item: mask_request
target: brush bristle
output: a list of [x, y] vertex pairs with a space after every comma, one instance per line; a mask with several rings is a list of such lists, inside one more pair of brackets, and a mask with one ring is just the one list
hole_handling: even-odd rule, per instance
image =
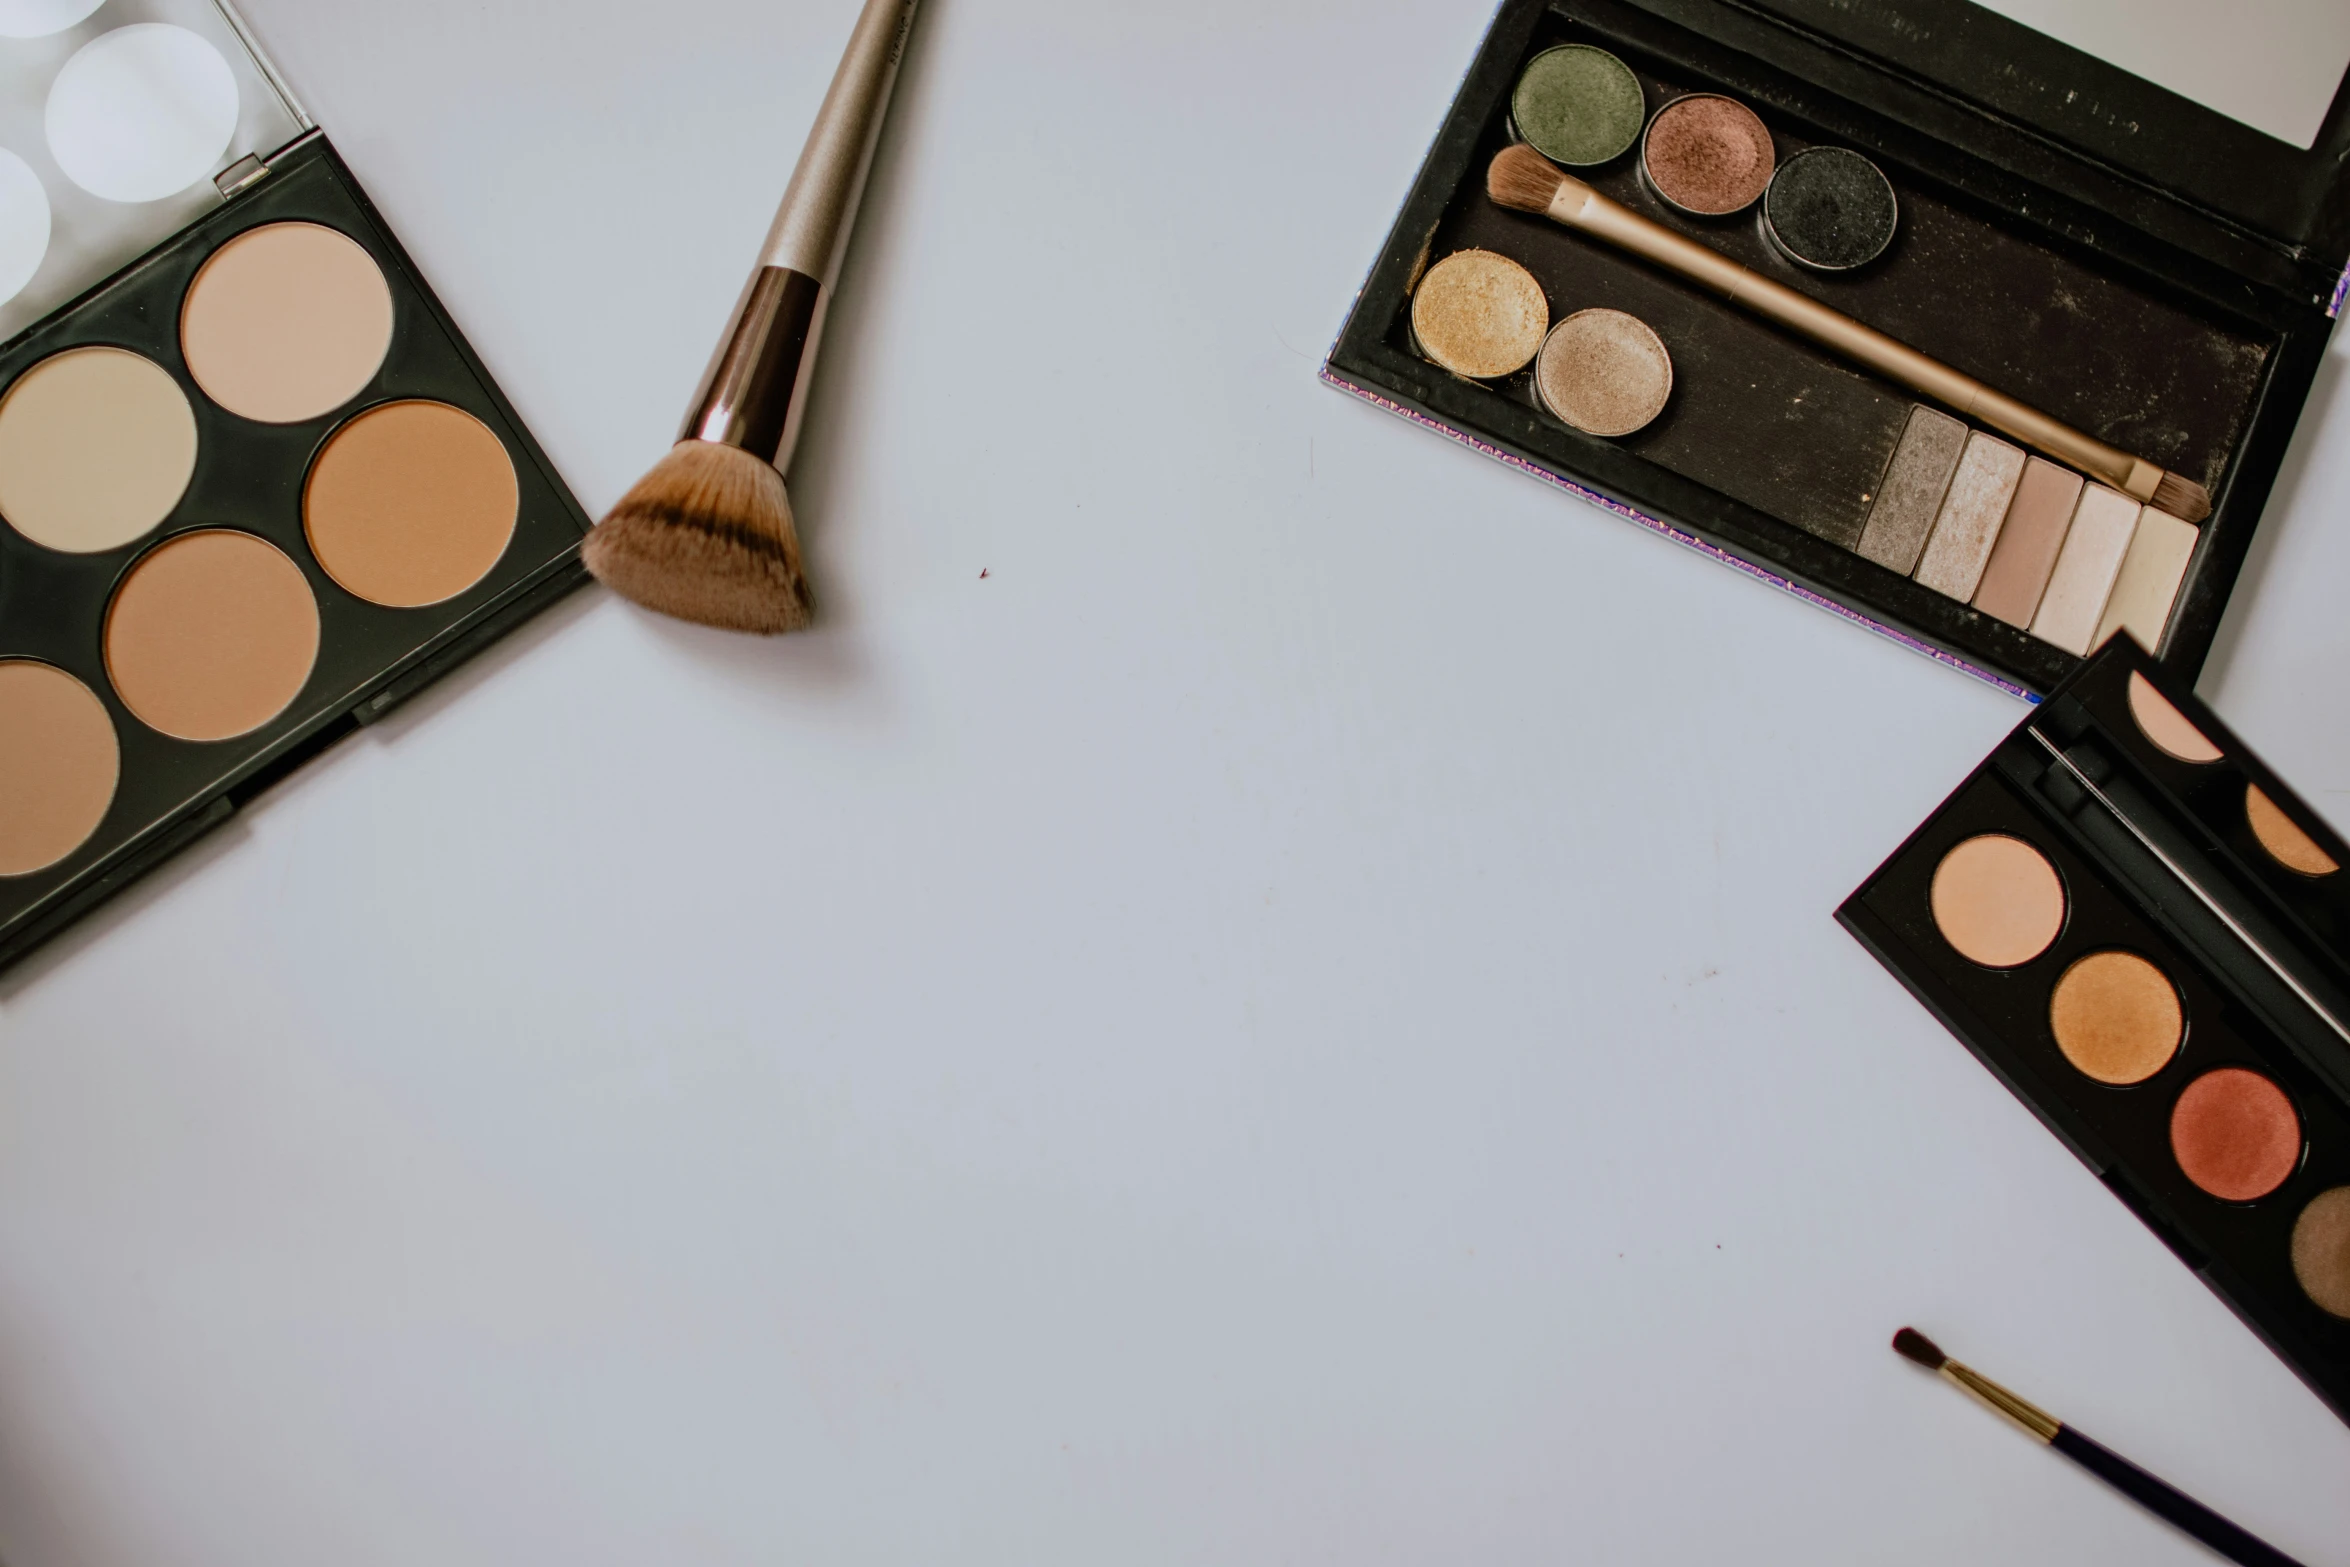
[[2199, 484], [2166, 470], [2158, 482], [2152, 502], [2155, 508], [2193, 524], [2199, 524], [2209, 517], [2213, 508], [2208, 490]]
[[809, 625], [811, 611], [789, 499], [782, 477], [771, 463], [734, 447], [693, 439], [680, 442], [590, 531], [582, 557], [592, 573], [624, 596], [648, 608], [715, 628], [763, 634], [793, 632]]
[[1521, 143], [1509, 146], [1496, 155], [1489, 168], [1487, 186], [1490, 198], [1501, 206], [1534, 213], [1543, 213], [1548, 210], [1564, 178], [1560, 171], [1531, 147]]
[[1939, 1372], [1949, 1359], [1933, 1342], [1912, 1328], [1904, 1327], [1894, 1337], [1893, 1346], [1898, 1353], [1928, 1369]]

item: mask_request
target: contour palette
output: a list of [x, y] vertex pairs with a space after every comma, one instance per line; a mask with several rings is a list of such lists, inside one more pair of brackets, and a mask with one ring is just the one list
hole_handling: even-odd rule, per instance
[[2350, 850], [2244, 746], [2125, 636], [2067, 681], [1840, 910], [1839, 919], [2346, 1418], [2350, 1418], [2350, 944]]
[[[189, 112], [111, 125], [113, 165], [69, 155], [70, 138], [22, 157], [62, 209], [79, 193], [179, 210], [188, 179], [203, 185], [196, 217], [0, 347], [0, 966], [12, 961], [318, 750], [376, 717], [582, 578], [575, 556], [587, 521], [326, 141], [279, 98], [296, 131], [285, 145], [245, 155], [205, 130], [203, 168], [151, 147], [146, 186], [180, 180], [163, 194], [134, 195], [139, 135], [185, 133]], [[130, 47], [153, 51], [159, 27], [202, 93], [275, 80], [253, 60], [215, 74], [200, 64], [241, 39], [229, 12], [182, 6], [209, 34], [150, 21], [158, 6], [79, 5], [83, 15], [30, 45], [0, 35], [0, 56], [27, 46], [60, 63], [50, 91], [51, 127], [78, 63]]]
[[[1874, 9], [1828, 0], [1505, 0], [1327, 366], [1325, 378], [2025, 695], [2045, 691], [2122, 629], [2190, 675], [2204, 656], [2325, 341], [2350, 222], [2350, 114], [2307, 156], [2244, 152], [2245, 180], [2199, 188], [2232, 137], [2214, 113], [1960, 0], [1919, 0], [1884, 37]], [[1521, 353], [1449, 358], [1412, 329], [1420, 296], [1463, 254], [1515, 267], [1514, 320], [1578, 321], [1607, 310], [1657, 346], [1602, 358]], [[1907, 375], [1806, 334], [1747, 284], [1685, 259], [1698, 247], [1715, 262], [1892, 344], [1928, 369]], [[2309, 204], [2248, 243], [2246, 222], [2214, 214], [2276, 162]], [[2128, 176], [2082, 151], [2074, 104], [2134, 105]], [[1584, 194], [1557, 212], [1505, 187], [1504, 166], [1529, 149]], [[1591, 405], [1643, 406], [1618, 373], [1656, 383], [1669, 364], [1669, 396], [1643, 419], [1589, 417]], [[1456, 333], [1476, 336], [1469, 310], [1504, 308], [1491, 293], [1446, 307]]]

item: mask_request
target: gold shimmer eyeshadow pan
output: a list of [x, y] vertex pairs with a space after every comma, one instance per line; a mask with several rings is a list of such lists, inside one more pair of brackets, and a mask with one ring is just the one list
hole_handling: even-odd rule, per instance
[[[2336, 116], [2306, 151], [2266, 138], [2090, 54], [1960, 0], [1863, 7], [1843, 0], [1503, 0], [1323, 370], [1324, 380], [2023, 697], [2049, 690], [2122, 628], [2190, 680], [2208, 652], [2350, 282], [2350, 116]], [[1526, 363], [1534, 322], [1589, 322], [1599, 313], [1637, 324], [1672, 377], [1647, 418], [1593, 417], [1565, 390], [1564, 349]], [[1429, 316], [1460, 322], [1459, 256], [1510, 267], [1522, 305], [1505, 320], [1497, 297], [1481, 306], [1512, 351], [1467, 357], [1426, 329]]]
[[[41, 37], [0, 37], [0, 93], [28, 93], [35, 146], [0, 143], [0, 403], [0, 968], [18, 959], [317, 753], [368, 723], [586, 579], [577, 558], [587, 519], [339, 157], [256, 50], [232, 10], [214, 0], [107, 0]], [[39, 233], [9, 227], [37, 209]]]
[[2350, 848], [2237, 738], [2128, 637], [2116, 637], [2048, 698], [1839, 911], [1838, 919], [2345, 1419], [2350, 1419], [2350, 873]]

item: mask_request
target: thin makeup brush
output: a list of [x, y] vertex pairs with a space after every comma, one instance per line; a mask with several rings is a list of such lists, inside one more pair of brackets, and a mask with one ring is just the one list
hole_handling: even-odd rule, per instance
[[1892, 1346], [1906, 1358], [1937, 1373], [2044, 1444], [2054, 1448], [2109, 1485], [2226, 1558], [2249, 1567], [2300, 1567], [2299, 1563], [2077, 1431], [1970, 1368], [1946, 1356], [1930, 1339], [1906, 1326], [1896, 1334]]
[[809, 136], [755, 269], [689, 408], [678, 442], [589, 535], [582, 552], [588, 569], [614, 589], [648, 608], [722, 629], [771, 634], [804, 629], [812, 614], [784, 473], [798, 438], [822, 329], [918, 0], [867, 0]]
[[2202, 485], [2101, 442], [1601, 195], [1589, 185], [1562, 172], [1530, 147], [1516, 143], [1498, 154], [1488, 169], [1488, 194], [1499, 205], [1550, 218], [1664, 267], [1797, 334], [2041, 450], [2156, 508], [2193, 524], [2211, 513], [2210, 495]]

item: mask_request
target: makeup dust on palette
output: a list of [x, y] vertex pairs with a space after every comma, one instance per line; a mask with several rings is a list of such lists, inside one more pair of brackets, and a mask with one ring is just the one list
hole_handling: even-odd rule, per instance
[[2350, 94], [2340, 98], [2312, 148], [2299, 149], [1963, 0], [1915, 0], [1893, 20], [1832, 0], [1505, 0], [1326, 368], [1325, 379], [2023, 695], [2046, 692], [2123, 628], [2190, 679], [2206, 654], [2330, 332], [2350, 238]]
[[0, 4], [0, 350], [0, 967], [12, 962], [328, 745], [365, 725], [585, 578], [576, 559], [587, 520], [332, 148], [264, 63], [230, 10], [200, 0], [9, 0]]
[[2130, 637], [2118, 637], [2062, 684], [1839, 911], [1838, 919], [2345, 1419], [2350, 1419], [2350, 873], [2350, 847]]

